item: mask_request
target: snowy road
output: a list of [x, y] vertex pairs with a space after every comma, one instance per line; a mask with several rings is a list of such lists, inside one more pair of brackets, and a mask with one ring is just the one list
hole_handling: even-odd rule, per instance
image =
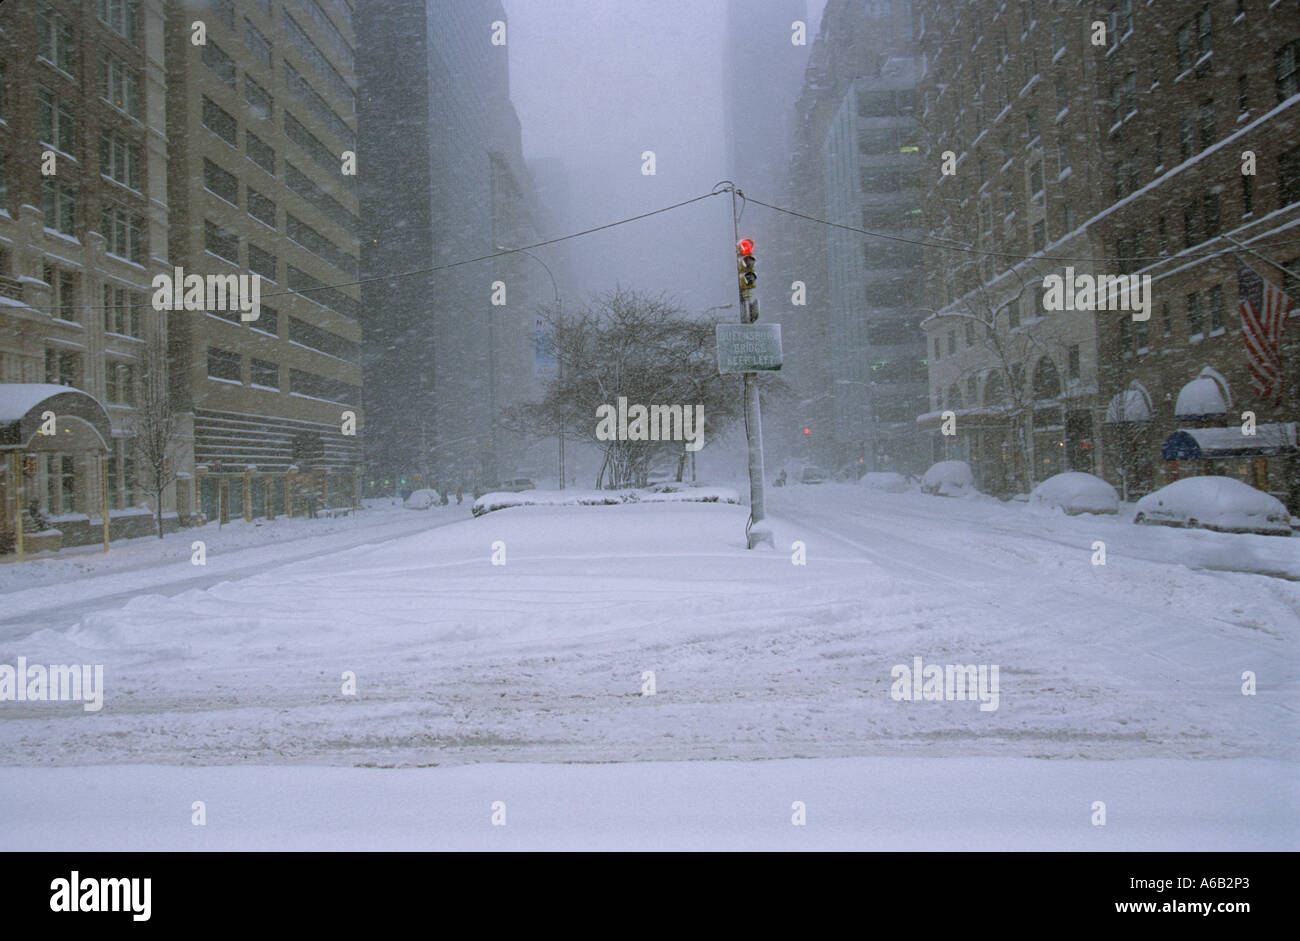
[[[602, 761], [973, 754], [1024, 757], [1296, 757], [1297, 626], [1300, 622], [1300, 584], [1280, 578], [1198, 569], [1140, 558], [1171, 541], [1236, 545], [1238, 555], [1273, 553], [1275, 566], [1293, 566], [1300, 541], [1156, 530], [1115, 521], [1036, 516], [1022, 508], [828, 487], [789, 489], [773, 499], [780, 553], [746, 553], [741, 547], [743, 508], [697, 505], [511, 509], [374, 545], [344, 549], [169, 597], [148, 594], [84, 615], [77, 626], [0, 642], [0, 662], [105, 663], [107, 700], [97, 715], [67, 704], [4, 703], [0, 736], [7, 764], [300, 762], [392, 766], [498, 761]], [[999, 665], [1000, 707], [982, 712], [974, 702], [895, 702], [890, 668], [918, 656], [926, 663]], [[1111, 545], [1106, 566], [1091, 564], [1094, 537]], [[1243, 697], [1241, 674], [1257, 673], [1259, 695]], [[807, 565], [792, 565], [788, 545], [806, 542]], [[343, 671], [357, 674], [357, 696], [341, 695]], [[644, 671], [654, 671], [657, 695], [642, 696]], [[506, 546], [507, 565], [491, 565], [493, 542]]]

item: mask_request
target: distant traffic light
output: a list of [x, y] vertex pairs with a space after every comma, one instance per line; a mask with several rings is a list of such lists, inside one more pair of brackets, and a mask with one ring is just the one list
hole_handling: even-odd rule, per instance
[[756, 283], [757, 277], [755, 272], [754, 243], [752, 239], [742, 238], [737, 244], [737, 261], [739, 284], [742, 298], [746, 298]]
[[803, 430], [803, 435], [807, 436], [811, 434], [811, 431], [809, 427], [805, 427]]

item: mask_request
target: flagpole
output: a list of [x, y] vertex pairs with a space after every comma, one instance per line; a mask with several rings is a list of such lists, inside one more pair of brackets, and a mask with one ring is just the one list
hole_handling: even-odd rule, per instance
[[1221, 236], [1227, 241], [1276, 268], [1291, 277], [1300, 280], [1300, 272], [1293, 271], [1252, 249], [1245, 244], [1230, 236], [1225, 235]]

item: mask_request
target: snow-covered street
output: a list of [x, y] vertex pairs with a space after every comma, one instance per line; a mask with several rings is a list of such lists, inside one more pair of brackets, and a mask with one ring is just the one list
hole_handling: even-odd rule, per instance
[[[7, 702], [0, 713], [3, 764], [0, 793], [32, 839], [80, 772], [39, 767], [88, 765], [429, 767], [506, 762], [531, 764], [737, 760], [742, 778], [754, 759], [960, 758], [965, 773], [994, 782], [1046, 760], [1160, 760], [1172, 785], [1196, 799], [1198, 779], [1217, 780], [1229, 758], [1242, 803], [1229, 816], [1257, 807], [1275, 839], [1295, 846], [1295, 831], [1275, 824], [1294, 817], [1297, 722], [1300, 540], [1134, 526], [1124, 518], [1067, 517], [1013, 504], [882, 493], [840, 483], [778, 490], [771, 500], [779, 552], [746, 552], [743, 507], [705, 504], [517, 508], [471, 519], [412, 512], [422, 531], [398, 518], [362, 545], [342, 546], [173, 594], [144, 594], [85, 613], [72, 628], [11, 631], [0, 644], [0, 662], [104, 664], [104, 709], [90, 714], [77, 703]], [[927, 664], [998, 665], [1001, 685], [995, 710], [973, 701], [896, 701], [891, 670], [918, 657]], [[106, 800], [127, 770], [101, 769]], [[943, 798], [933, 789], [920, 789], [914, 811]], [[1257, 675], [1258, 695], [1241, 694], [1246, 670]], [[1107, 543], [1106, 565], [1093, 565], [1097, 540]], [[793, 564], [794, 542], [805, 543], [806, 565]], [[345, 672], [355, 673], [356, 695], [344, 695]], [[818, 762], [801, 762], [802, 773], [816, 781]], [[1255, 567], [1291, 578], [1230, 571]], [[130, 570], [93, 580], [137, 579]], [[1264, 832], [1245, 827], [1243, 847]]]

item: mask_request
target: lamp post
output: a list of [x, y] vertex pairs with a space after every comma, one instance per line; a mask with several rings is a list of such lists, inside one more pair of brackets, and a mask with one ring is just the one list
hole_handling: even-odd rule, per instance
[[[555, 278], [548, 265], [532, 252], [525, 249], [511, 249], [497, 244], [496, 250], [507, 253], [522, 253], [528, 256], [541, 265], [548, 275], [552, 285], [559, 326], [563, 327], [562, 308], [562, 303]], [[560, 490], [566, 489], [565, 444], [564, 424], [561, 420], [558, 435], [558, 459], [560, 483]], [[557, 356], [558, 377], [562, 382], [563, 376], [563, 359]]]

